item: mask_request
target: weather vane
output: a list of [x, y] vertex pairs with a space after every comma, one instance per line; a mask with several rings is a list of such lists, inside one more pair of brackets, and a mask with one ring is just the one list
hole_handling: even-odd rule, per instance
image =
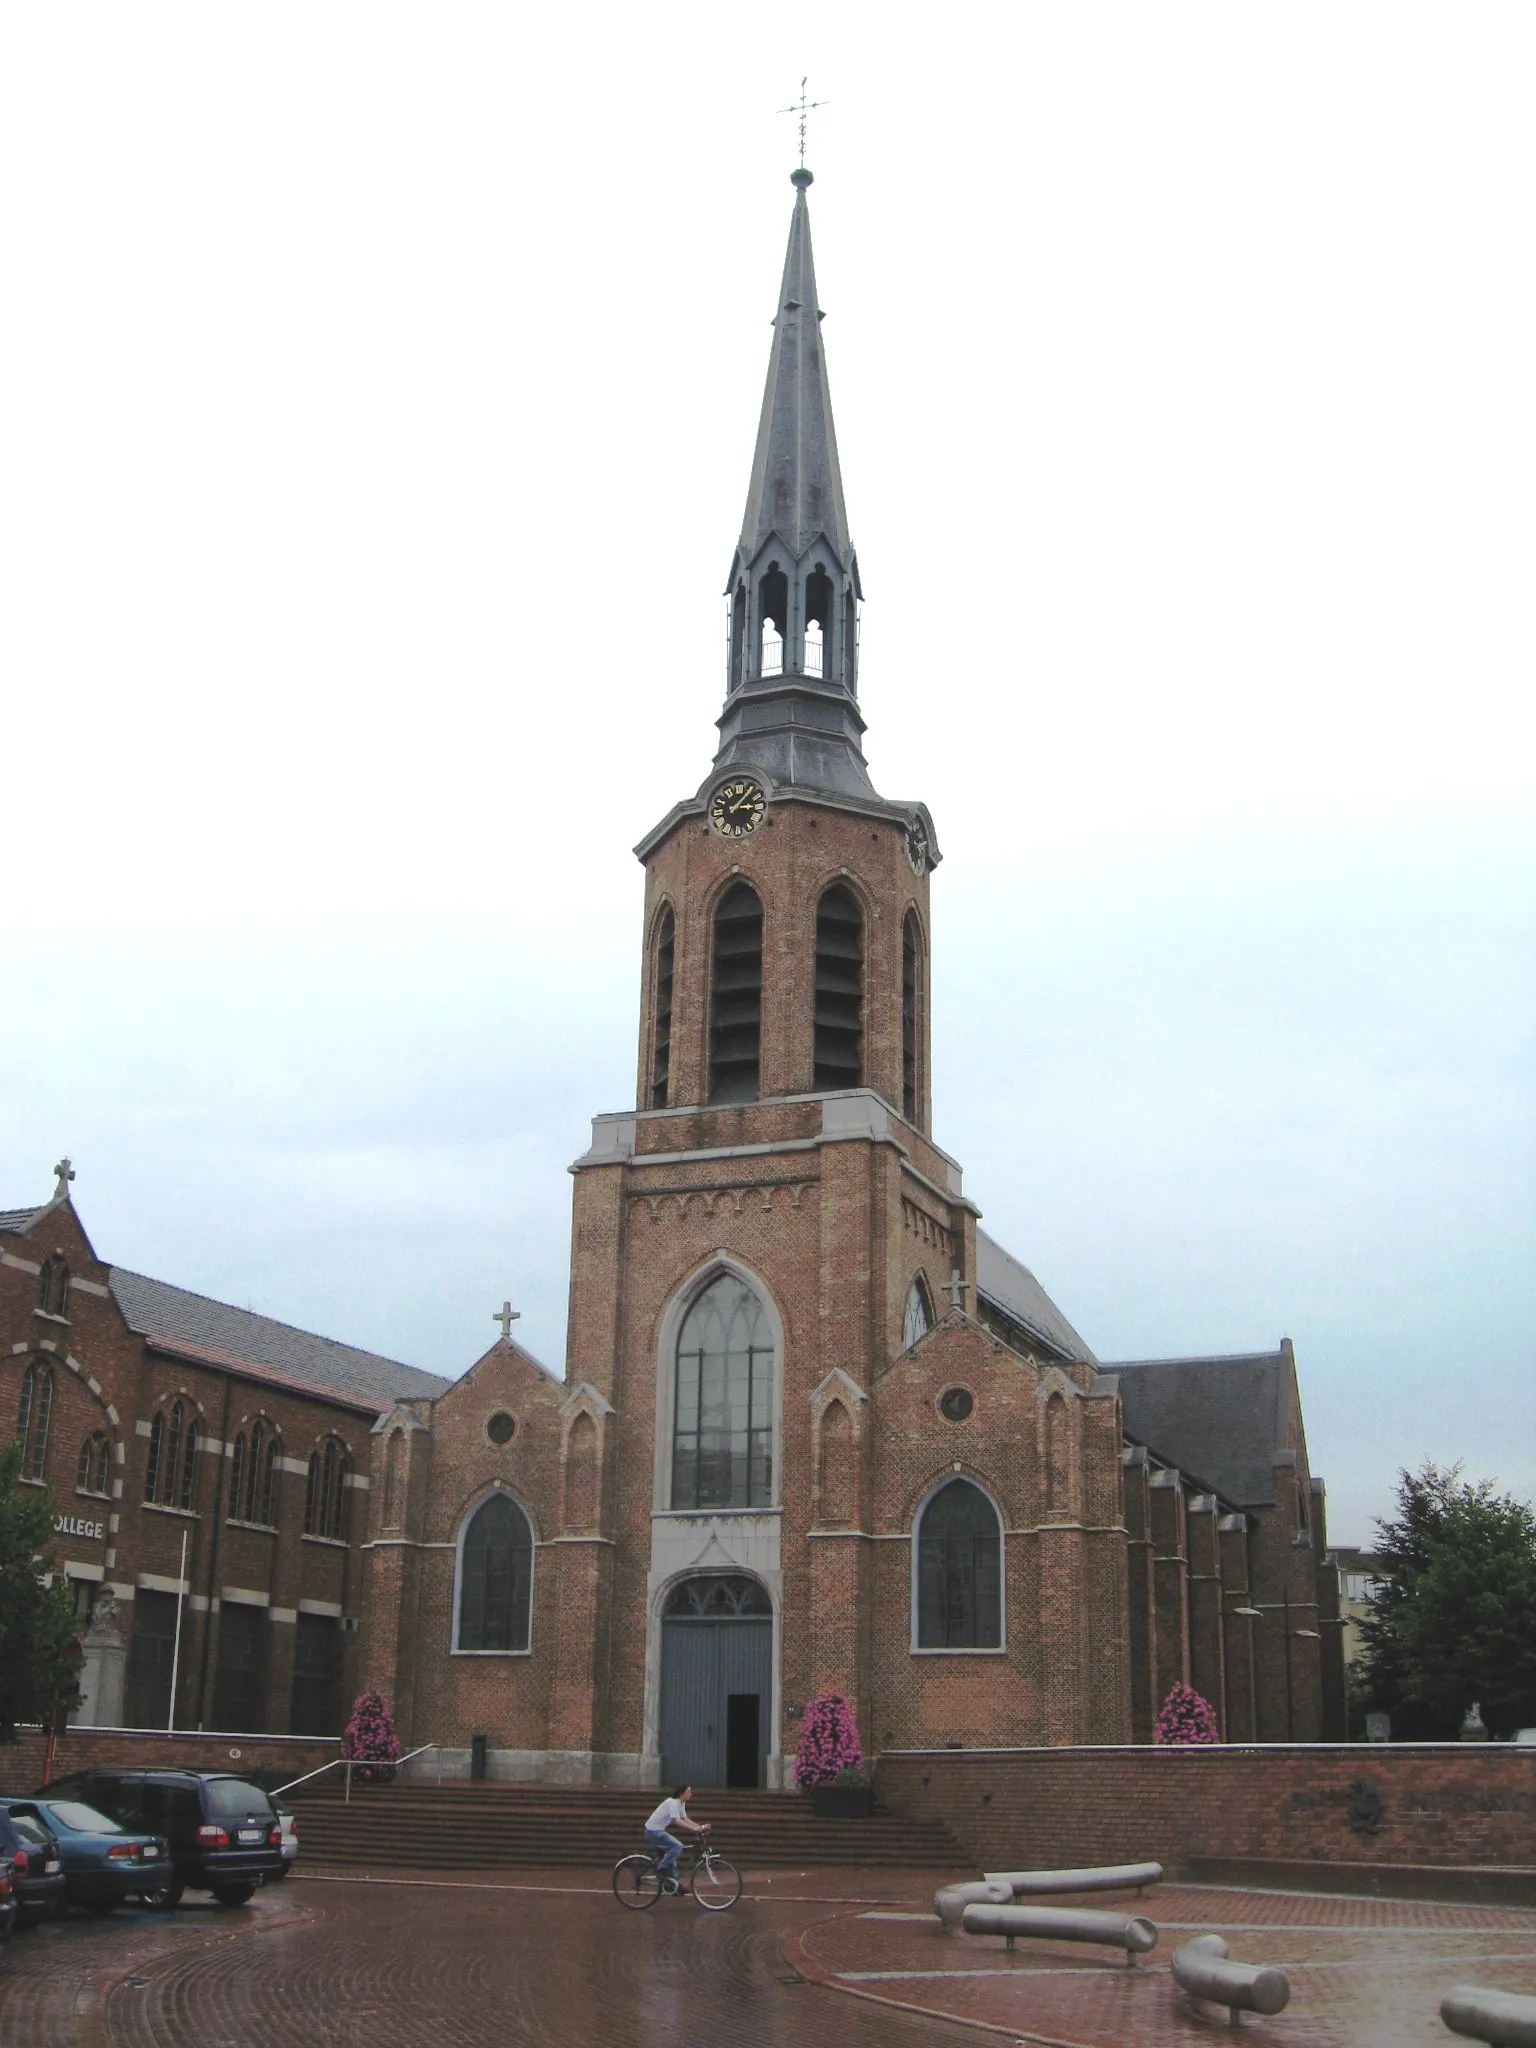
[[804, 169], [805, 157], [807, 120], [808, 112], [830, 103], [808, 101], [806, 93], [808, 78], [802, 77], [799, 100], [778, 112], [798, 115], [799, 149], [800, 167]]

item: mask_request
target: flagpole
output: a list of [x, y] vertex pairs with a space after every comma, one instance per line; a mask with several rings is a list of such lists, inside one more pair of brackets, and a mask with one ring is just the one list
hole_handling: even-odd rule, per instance
[[181, 1562], [178, 1583], [177, 1604], [167, 1732], [174, 1732], [175, 1700], [179, 1661], [179, 1651], [186, 1580], [186, 1564], [188, 1533], [184, 1528], [181, 1543]]

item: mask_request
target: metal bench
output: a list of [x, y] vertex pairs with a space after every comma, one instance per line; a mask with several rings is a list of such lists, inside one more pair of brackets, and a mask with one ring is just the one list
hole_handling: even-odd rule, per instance
[[1453, 2033], [1502, 2048], [1536, 2048], [1536, 1997], [1469, 1986], [1457, 1986], [1442, 1999], [1440, 2011], [1443, 2022]]
[[1189, 1995], [1229, 2007], [1229, 2024], [1239, 2026], [1244, 2009], [1271, 2016], [1283, 2010], [1291, 1997], [1288, 1980], [1282, 1971], [1271, 1966], [1251, 1966], [1229, 1961], [1227, 1945], [1222, 1936], [1212, 1933], [1194, 1938], [1177, 1949], [1172, 1957], [1172, 1976]]
[[1161, 1882], [1164, 1867], [1154, 1861], [1132, 1864], [1075, 1869], [1022, 1871], [984, 1874], [987, 1882], [1007, 1885], [1014, 1897], [1133, 1889], [1140, 1895], [1145, 1887]]
[[1152, 1951], [1158, 1940], [1157, 1927], [1144, 1917], [1084, 1909], [975, 1903], [964, 1906], [961, 1923], [964, 1933], [1003, 1935], [1010, 1952], [1019, 1937], [1099, 1944], [1126, 1950], [1128, 1967], [1134, 1967], [1137, 1954]]
[[951, 1884], [941, 1888], [934, 1894], [934, 1909], [946, 1933], [953, 1933], [959, 1930], [965, 1906], [975, 1903], [1005, 1904], [1011, 1902], [1012, 1894], [1004, 1883], [986, 1880]]

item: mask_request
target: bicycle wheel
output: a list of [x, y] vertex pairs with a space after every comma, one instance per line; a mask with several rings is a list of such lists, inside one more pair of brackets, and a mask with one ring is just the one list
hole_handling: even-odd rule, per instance
[[696, 1863], [690, 1877], [690, 1886], [697, 1903], [707, 1911], [724, 1911], [734, 1905], [741, 1895], [742, 1879], [736, 1867], [721, 1855], [711, 1853]]
[[654, 1905], [662, 1893], [655, 1860], [648, 1855], [638, 1852], [622, 1859], [612, 1870], [612, 1890], [620, 1904], [631, 1910], [645, 1910]]

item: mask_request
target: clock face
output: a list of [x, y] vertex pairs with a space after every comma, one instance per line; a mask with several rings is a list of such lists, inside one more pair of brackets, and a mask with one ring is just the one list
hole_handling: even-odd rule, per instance
[[914, 819], [908, 828], [906, 839], [907, 856], [914, 873], [921, 875], [926, 871], [929, 859], [929, 843], [926, 829], [920, 819]]
[[754, 831], [762, 821], [766, 810], [766, 800], [762, 787], [752, 778], [739, 778], [723, 785], [714, 793], [709, 806], [710, 822], [720, 834], [729, 839], [744, 838]]

